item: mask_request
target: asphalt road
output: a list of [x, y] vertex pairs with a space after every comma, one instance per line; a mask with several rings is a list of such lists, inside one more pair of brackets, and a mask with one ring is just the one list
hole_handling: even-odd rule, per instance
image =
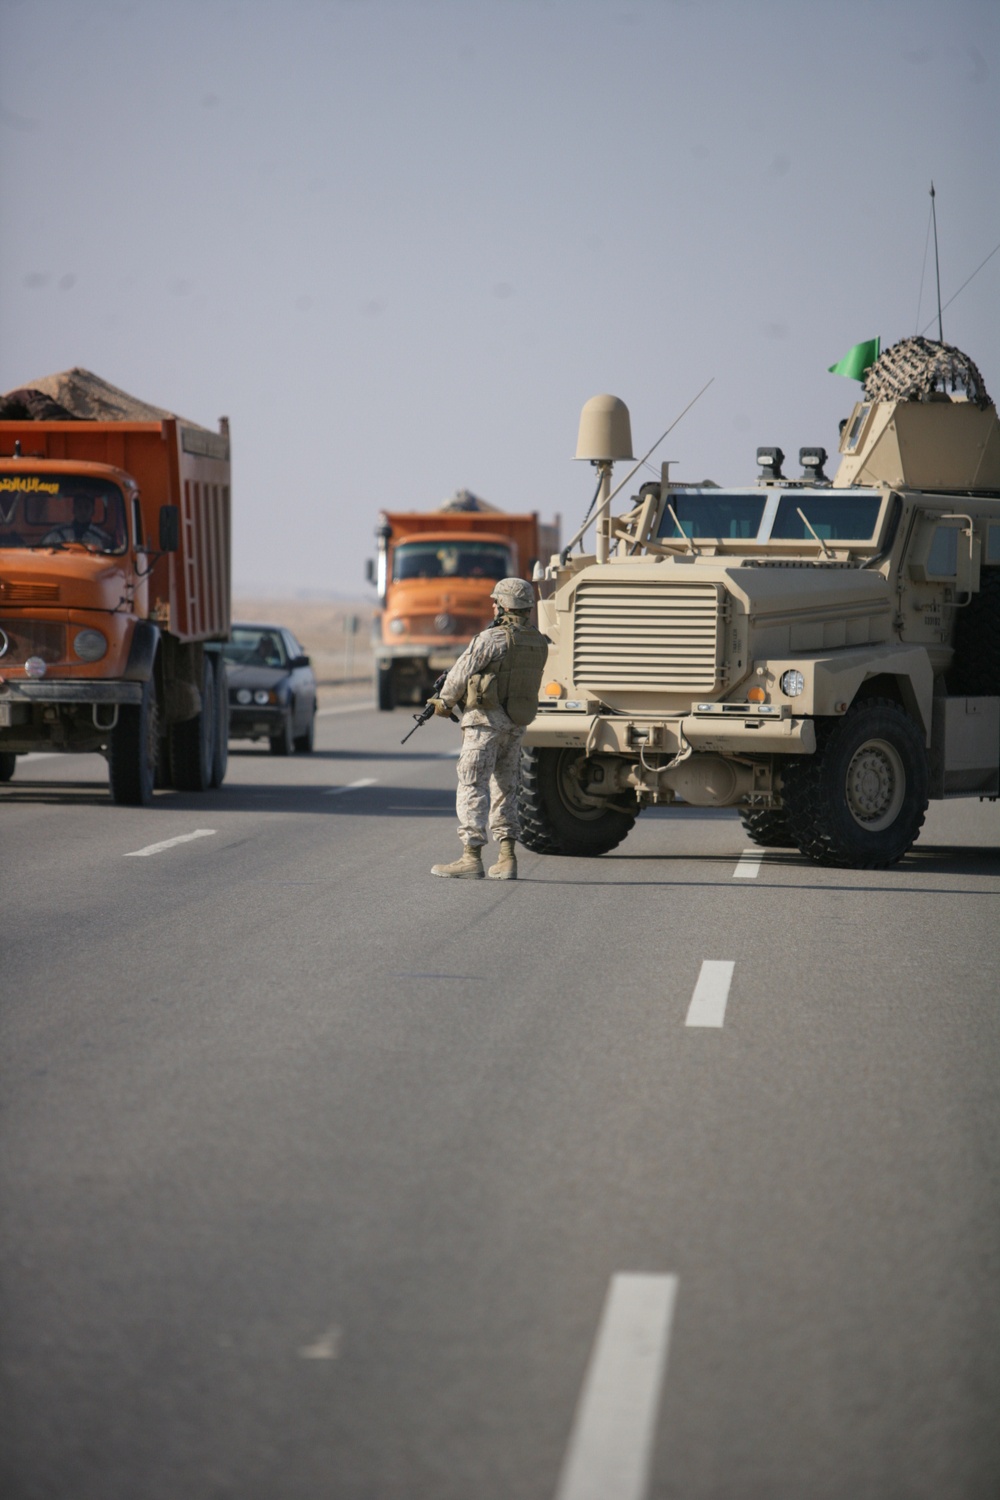
[[151, 810], [113, 808], [96, 758], [27, 758], [1, 793], [3, 949], [0, 1307], [0, 1490], [13, 1500], [724, 1500], [984, 1498], [1000, 1495], [1000, 1029], [996, 920], [1000, 875], [1000, 806], [972, 802], [934, 806], [915, 852], [891, 872], [824, 871], [787, 852], [751, 859], [737, 818], [727, 813], [644, 814], [620, 851], [595, 861], [521, 855], [518, 883], [436, 881], [429, 864], [458, 854], [453, 815], [455, 729], [433, 722], [400, 749], [409, 718], [364, 711], [325, 714], [315, 755], [281, 760], [248, 746], [233, 755], [225, 788], [204, 797], [159, 793]]

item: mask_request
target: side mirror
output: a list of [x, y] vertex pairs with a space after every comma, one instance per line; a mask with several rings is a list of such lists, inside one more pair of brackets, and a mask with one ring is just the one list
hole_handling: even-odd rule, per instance
[[179, 508], [175, 505], [165, 505], [160, 507], [159, 518], [159, 550], [164, 553], [179, 551]]
[[289, 666], [290, 670], [301, 668], [309, 667], [311, 663], [310, 657], [306, 654], [302, 654], [291, 659]]
[[366, 560], [365, 573], [366, 581], [370, 584], [374, 585], [376, 581], [375, 568], [375, 564], [373, 559], [370, 558]]

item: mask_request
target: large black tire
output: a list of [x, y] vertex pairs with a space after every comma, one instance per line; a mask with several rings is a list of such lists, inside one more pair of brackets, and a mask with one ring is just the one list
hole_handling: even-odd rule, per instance
[[294, 738], [293, 743], [295, 752], [301, 754], [312, 753], [314, 748], [315, 720], [315, 704], [309, 716], [308, 727], [304, 733]]
[[376, 698], [377, 708], [381, 711], [392, 711], [395, 707], [395, 691], [394, 676], [391, 666], [385, 669], [377, 667], [375, 672], [376, 684]]
[[215, 742], [212, 761], [211, 784], [212, 788], [219, 788], [224, 781], [228, 766], [230, 722], [230, 711], [228, 683], [225, 663], [220, 655], [212, 657], [213, 671], [216, 688]]
[[784, 810], [768, 809], [746, 811], [740, 815], [744, 831], [753, 842], [764, 847], [779, 848], [798, 848], [797, 844], [791, 833]]
[[292, 725], [292, 710], [290, 705], [282, 718], [279, 732], [274, 736], [269, 738], [270, 754], [278, 756], [289, 756], [293, 750]]
[[143, 687], [143, 697], [139, 704], [119, 705], [116, 727], [111, 732], [108, 748], [109, 784], [113, 801], [118, 805], [149, 806], [153, 799], [159, 738], [159, 720], [154, 682], [149, 680]]
[[176, 790], [202, 792], [211, 787], [216, 744], [216, 681], [210, 654], [204, 653], [200, 686], [202, 707], [194, 718], [172, 725], [170, 731], [170, 760], [172, 781]]
[[577, 773], [585, 758], [581, 750], [540, 748], [522, 750], [520, 798], [521, 842], [533, 852], [569, 856], [597, 856], [616, 848], [631, 830], [640, 810], [626, 811], [605, 805], [593, 806], [581, 796]]
[[983, 567], [981, 574], [981, 586], [968, 605], [957, 609], [954, 634], [954, 658], [947, 675], [949, 692], [956, 696], [1000, 696], [1000, 567]]
[[0, 752], [0, 783], [9, 782], [13, 776], [15, 771], [17, 757], [15, 752]]
[[867, 869], [882, 868], [898, 861], [912, 846], [923, 823], [928, 801], [928, 759], [921, 731], [896, 701], [875, 698], [857, 703], [842, 719], [818, 724], [816, 754], [789, 760], [783, 770], [783, 796], [788, 828], [801, 852], [821, 864]]

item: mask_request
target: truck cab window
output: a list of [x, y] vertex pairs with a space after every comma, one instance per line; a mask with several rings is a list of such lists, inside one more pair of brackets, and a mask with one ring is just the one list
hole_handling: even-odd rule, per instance
[[22, 545], [33, 548], [79, 547], [89, 551], [107, 554], [119, 554], [125, 550], [127, 536], [124, 499], [116, 485], [86, 476], [20, 476], [16, 478], [20, 525], [16, 527], [22, 537]]

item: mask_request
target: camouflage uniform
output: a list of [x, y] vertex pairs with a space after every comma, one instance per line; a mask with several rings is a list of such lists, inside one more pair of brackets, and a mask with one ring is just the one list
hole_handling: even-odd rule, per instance
[[[467, 708], [462, 715], [463, 745], [458, 762], [458, 789], [456, 802], [460, 839], [466, 847], [479, 848], [487, 842], [487, 825], [497, 843], [504, 839], [516, 840], [519, 834], [518, 805], [521, 745], [525, 728], [513, 724], [503, 708]], [[465, 700], [470, 677], [496, 668], [506, 653], [508, 637], [503, 627], [493, 626], [477, 636], [449, 672], [439, 694], [449, 708]]]

